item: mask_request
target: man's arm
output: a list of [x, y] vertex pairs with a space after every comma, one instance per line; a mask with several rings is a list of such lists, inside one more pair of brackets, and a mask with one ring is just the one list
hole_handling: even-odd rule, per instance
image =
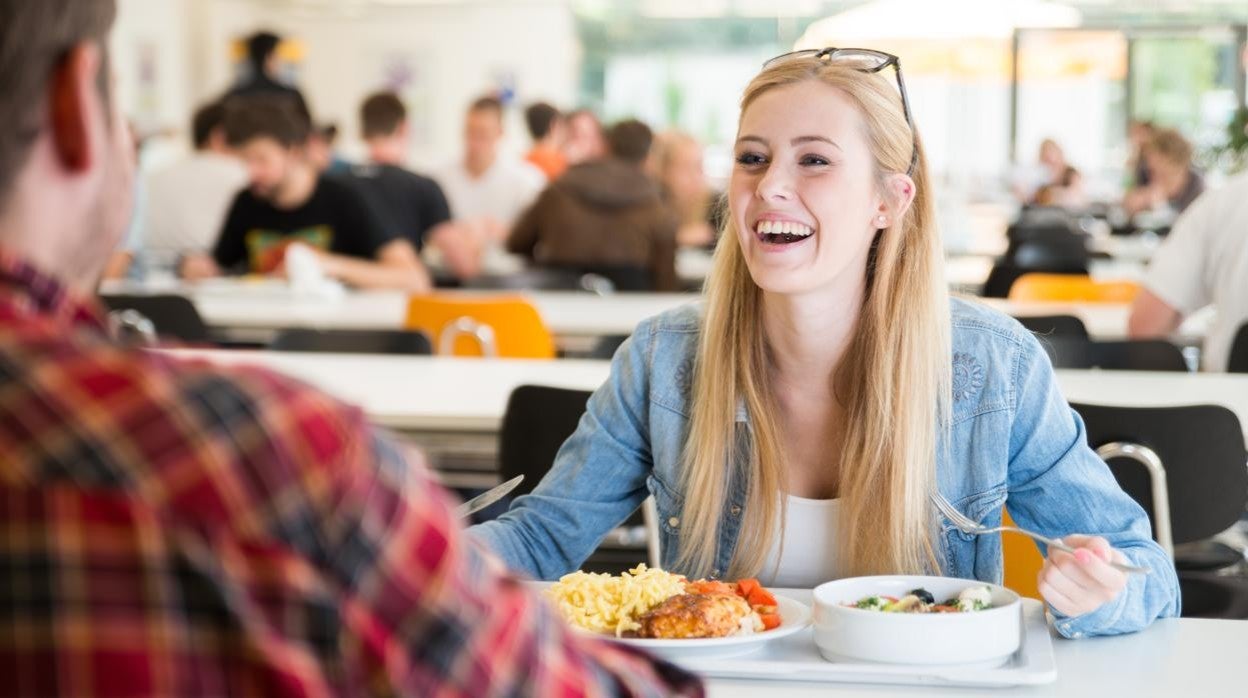
[[413, 293], [427, 293], [432, 287], [430, 276], [408, 240], [397, 238], [385, 244], [377, 250], [375, 262], [331, 253], [320, 253], [321, 266], [327, 275], [355, 287], [377, 289], [382, 288], [397, 289]]
[[1133, 303], [1128, 324], [1128, 336], [1133, 339], [1141, 339], [1164, 338], [1177, 330], [1183, 319], [1182, 314], [1146, 288], [1142, 288]]

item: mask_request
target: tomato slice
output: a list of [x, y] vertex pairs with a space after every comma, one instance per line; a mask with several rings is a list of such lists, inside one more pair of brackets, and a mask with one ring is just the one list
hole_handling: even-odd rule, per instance
[[765, 630], [771, 630], [777, 627], [781, 624], [781, 618], [779, 614], [773, 613], [769, 614], [759, 614]]

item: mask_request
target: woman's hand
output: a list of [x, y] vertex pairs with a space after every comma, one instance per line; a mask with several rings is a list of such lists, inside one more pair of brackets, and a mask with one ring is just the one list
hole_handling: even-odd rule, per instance
[[1126, 586], [1127, 578], [1125, 573], [1111, 566], [1108, 562], [1130, 563], [1122, 553], [1114, 549], [1103, 537], [1072, 535], [1064, 538], [1063, 542], [1076, 550], [1075, 554], [1067, 553], [1051, 547], [1038, 577], [1039, 590], [1044, 599], [1057, 611], [1068, 617], [1078, 616], [1094, 611], [1115, 598]]

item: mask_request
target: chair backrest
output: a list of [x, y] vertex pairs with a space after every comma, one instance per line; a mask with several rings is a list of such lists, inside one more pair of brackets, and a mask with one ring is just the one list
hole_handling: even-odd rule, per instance
[[[517, 497], [531, 492], [551, 468], [559, 450], [576, 429], [591, 395], [590, 391], [531, 385], [520, 385], [512, 391], [506, 407], [499, 435], [498, 465], [501, 480], [505, 481], [523, 474], [525, 479], [510, 496]], [[642, 518], [640, 509], [627, 520], [629, 525], [640, 525]]]
[[1049, 315], [1045, 316], [1024, 316], [1015, 318], [1028, 330], [1044, 338], [1052, 338], [1057, 337], [1084, 340], [1089, 339], [1088, 331], [1081, 319], [1072, 315]]
[[600, 338], [591, 351], [588, 358], [597, 359], [609, 360], [613, 359], [616, 352], [624, 342], [628, 339], [629, 335], [607, 335]]
[[1069, 369], [1093, 369], [1152, 371], [1189, 371], [1188, 364], [1180, 348], [1166, 340], [1138, 340], [1098, 341], [1058, 336], [1039, 338], [1054, 367]]
[[538, 268], [527, 268], [512, 273], [480, 276], [464, 283], [464, 287], [468, 288], [492, 290], [542, 290], [583, 291], [587, 290], [583, 282], [584, 274], [570, 270]]
[[511, 496], [530, 493], [550, 469], [560, 447], [575, 430], [581, 417], [585, 413], [590, 391], [531, 385], [520, 385], [512, 391], [505, 410], [499, 435], [499, 468], [501, 480], [506, 481], [520, 474], [526, 477]]
[[1008, 299], [1016, 301], [1091, 302], [1114, 303], [1131, 303], [1139, 292], [1139, 284], [1127, 281], [1095, 281], [1085, 275], [1029, 273], [1018, 277], [1010, 288]]
[[1228, 360], [1227, 371], [1235, 373], [1248, 373], [1248, 322], [1240, 326], [1232, 342]]
[[192, 302], [184, 296], [168, 294], [146, 295], [110, 294], [101, 296], [102, 302], [112, 311], [132, 310], [143, 316], [153, 324], [158, 335], [170, 337], [189, 343], [209, 343], [211, 339], [207, 326]]
[[[445, 344], [451, 344], [451, 353], [457, 356], [480, 356], [493, 355], [506, 358], [554, 358], [556, 353], [554, 340], [535, 307], [525, 299], [518, 297], [498, 297], [486, 298], [447, 294], [412, 296], [409, 301], [406, 319], [406, 328], [426, 332], [440, 348]], [[467, 327], [486, 328], [474, 335]], [[485, 345], [491, 337], [494, 343], [493, 351]]]
[[[1160, 407], [1130, 407], [1071, 404], [1085, 421], [1088, 444], [1096, 450], [1110, 443], [1135, 444], [1146, 447], [1157, 455], [1164, 469], [1172, 540], [1179, 544], [1207, 539], [1231, 527], [1243, 514], [1248, 503], [1248, 454], [1240, 421], [1230, 409], [1215, 405]], [[1122, 457], [1110, 457], [1107, 462], [1122, 488], [1138, 502], [1156, 522], [1152, 481], [1138, 460]]]
[[[1004, 572], [1003, 585], [1023, 596], [1036, 599], [1042, 599], [1038, 586], [1038, 575], [1043, 565], [1044, 559], [1036, 545], [1030, 538], [1018, 534], [1004, 533], [1001, 535]], [[1008, 507], [1003, 511], [1002, 524], [1008, 526], [1016, 525], [1009, 513]]]
[[320, 330], [308, 328], [292, 328], [280, 332], [270, 345], [271, 349], [281, 351], [385, 354], [428, 355], [433, 353], [432, 343], [424, 332], [408, 330]]

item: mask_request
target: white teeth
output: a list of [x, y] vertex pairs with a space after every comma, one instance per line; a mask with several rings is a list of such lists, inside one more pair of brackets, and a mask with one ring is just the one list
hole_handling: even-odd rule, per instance
[[813, 234], [813, 229], [801, 223], [790, 221], [778, 221], [766, 220], [757, 223], [756, 230], [758, 234], [771, 235], [779, 235], [783, 234], [801, 237], [807, 237]]

